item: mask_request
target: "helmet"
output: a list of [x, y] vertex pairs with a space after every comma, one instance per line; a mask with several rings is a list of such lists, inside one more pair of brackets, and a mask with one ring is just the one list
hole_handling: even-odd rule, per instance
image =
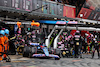
[[67, 35], [67, 32], [63, 32], [63, 35]]
[[86, 33], [85, 33], [86, 36], [90, 35]]
[[32, 34], [35, 34], [34, 30], [33, 32], [32, 30]]
[[28, 31], [27, 35], [31, 35], [30, 31], [29, 33]]
[[97, 38], [97, 35], [95, 35], [95, 38]]
[[92, 33], [91, 36], [92, 37], [94, 37]]
[[80, 31], [76, 31], [75, 35], [80, 35]]
[[7, 29], [5, 29], [5, 33], [8, 34], [9, 34], [9, 30]]
[[1, 29], [0, 34], [5, 35], [5, 31], [3, 29], [2, 31]]
[[80, 33], [81, 32], [77, 30], [76, 33]]

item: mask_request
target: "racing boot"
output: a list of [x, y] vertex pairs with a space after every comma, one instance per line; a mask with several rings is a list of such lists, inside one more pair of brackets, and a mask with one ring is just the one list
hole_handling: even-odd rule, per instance
[[98, 59], [100, 59], [100, 55], [98, 51]]
[[94, 51], [92, 54], [92, 60], [94, 57]]

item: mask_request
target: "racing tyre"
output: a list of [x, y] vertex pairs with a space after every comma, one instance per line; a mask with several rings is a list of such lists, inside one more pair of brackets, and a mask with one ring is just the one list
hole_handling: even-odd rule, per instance
[[23, 57], [28, 57], [30, 52], [30, 47], [26, 46], [25, 45], [23, 52]]
[[59, 49], [55, 49], [55, 54], [59, 56], [61, 59], [61, 50]]
[[37, 53], [37, 48], [35, 47], [31, 47], [30, 50], [29, 57], [32, 58], [32, 55], [36, 53]]

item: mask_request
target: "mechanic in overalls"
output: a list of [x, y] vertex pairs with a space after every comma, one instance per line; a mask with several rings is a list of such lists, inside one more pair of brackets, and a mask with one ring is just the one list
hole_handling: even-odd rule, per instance
[[76, 31], [74, 39], [75, 49], [75, 58], [78, 58], [79, 56], [82, 57], [80, 53], [81, 53], [81, 39], [80, 32], [78, 31]]
[[2, 59], [6, 60], [7, 59], [6, 56], [7, 58], [7, 53], [9, 50], [9, 44], [8, 40], [9, 30], [7, 29], [4, 30], [5, 32], [4, 40], [5, 38], [4, 47], [4, 52], [3, 56], [4, 58]]
[[93, 41], [94, 45], [94, 48], [92, 50], [92, 58], [94, 58], [95, 50], [97, 50], [98, 56], [98, 60], [100, 58], [99, 51], [99, 47], [98, 40], [98, 36], [96, 34], [95, 37], [93, 40], [94, 42]]
[[3, 58], [2, 60], [2, 56], [4, 52], [4, 37], [5, 33], [4, 30], [0, 30], [0, 62], [2, 62]]

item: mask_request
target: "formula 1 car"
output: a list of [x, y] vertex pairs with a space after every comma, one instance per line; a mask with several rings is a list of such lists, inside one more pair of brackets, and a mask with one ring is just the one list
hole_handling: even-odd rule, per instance
[[[30, 43], [30, 46], [25, 46], [24, 48], [23, 57], [31, 57], [29, 58], [34, 57], [42, 57], [51, 58], [55, 58], [55, 60], [59, 60], [60, 58], [56, 52], [55, 56], [53, 53], [51, 55], [51, 51], [49, 51], [47, 47], [46, 46], [46, 45], [39, 43]], [[59, 51], [58, 53], [60, 53]]]

